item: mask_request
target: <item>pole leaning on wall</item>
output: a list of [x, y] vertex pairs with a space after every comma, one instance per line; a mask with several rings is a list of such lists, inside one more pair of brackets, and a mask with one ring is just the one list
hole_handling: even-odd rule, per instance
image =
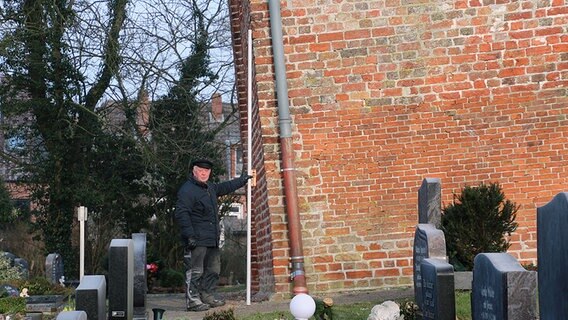
[[[248, 174], [252, 176], [252, 133], [251, 129], [252, 125], [252, 30], [248, 29], [248, 53], [247, 57], [248, 61], [248, 67], [247, 100], [247, 166]], [[251, 304], [251, 228], [252, 222], [251, 215], [252, 183], [248, 183], [247, 186], [247, 257], [247, 279], [246, 302], [247, 306]]]

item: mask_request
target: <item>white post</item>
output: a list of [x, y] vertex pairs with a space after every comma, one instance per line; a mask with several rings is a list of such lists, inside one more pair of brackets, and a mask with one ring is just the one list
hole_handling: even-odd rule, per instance
[[84, 254], [85, 248], [84, 250], [85, 243], [84, 238], [85, 240], [85, 222], [87, 219], [87, 208], [82, 206], [81, 206], [79, 207], [78, 208], [78, 220], [80, 223], [80, 269], [79, 280], [81, 281], [82, 278], [84, 274]]
[[[248, 79], [247, 110], [247, 166], [248, 174], [252, 176], [252, 118], [251, 120], [252, 114], [252, 30], [248, 29], [248, 53], [247, 57], [248, 61]], [[247, 306], [251, 304], [251, 223], [251, 211], [252, 187], [250, 182], [247, 185], [247, 275], [246, 302]]]

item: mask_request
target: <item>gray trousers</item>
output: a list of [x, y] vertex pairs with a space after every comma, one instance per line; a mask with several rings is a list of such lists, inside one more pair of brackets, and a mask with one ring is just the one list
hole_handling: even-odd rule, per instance
[[219, 248], [213, 247], [197, 247], [192, 250], [186, 248], [184, 252], [184, 264], [186, 271], [186, 303], [188, 308], [202, 304], [204, 300], [208, 300], [213, 298], [219, 281], [220, 265], [220, 252]]

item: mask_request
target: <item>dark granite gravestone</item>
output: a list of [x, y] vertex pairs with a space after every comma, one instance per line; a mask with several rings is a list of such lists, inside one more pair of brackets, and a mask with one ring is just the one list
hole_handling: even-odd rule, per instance
[[59, 284], [61, 279], [64, 275], [64, 267], [62, 257], [57, 253], [50, 253], [46, 258], [45, 268], [46, 276], [50, 283], [55, 284]]
[[19, 270], [21, 273], [23, 279], [28, 279], [29, 277], [29, 264], [26, 259], [20, 258], [19, 257], [14, 259], [14, 266], [16, 266]]
[[518, 263], [516, 259], [507, 253], [481, 253], [475, 257], [474, 262], [472, 296], [472, 320], [527, 320], [538, 319], [537, 302], [537, 277], [536, 272], [526, 270]]
[[441, 224], [441, 184], [440, 179], [434, 178], [425, 178], [423, 181], [418, 193], [418, 200], [419, 224], [432, 224], [439, 228]]
[[104, 275], [84, 275], [80, 283], [75, 292], [75, 299], [76, 303], [75, 310], [80, 310], [85, 311], [89, 320], [105, 320], [107, 315], [106, 308], [106, 294], [107, 292], [106, 279]]
[[564, 192], [556, 195], [549, 203], [544, 206], [537, 208], [537, 246], [538, 268], [538, 283], [539, 299], [540, 319], [545, 320], [568, 319], [568, 193]]
[[7, 259], [9, 261], [10, 267], [13, 267], [14, 265], [14, 260], [18, 257], [12, 253], [8, 252], [0, 252], [0, 256], [1, 255]]
[[129, 239], [112, 239], [109, 249], [108, 294], [108, 301], [109, 315], [108, 319], [120, 319], [133, 320], [133, 298], [134, 276], [134, 265], [133, 240]]
[[422, 261], [427, 258], [437, 258], [446, 261], [446, 248], [444, 235], [442, 231], [435, 228], [435, 226], [431, 224], [418, 224], [415, 233], [413, 255], [413, 264], [414, 272], [413, 272], [415, 300], [420, 309], [422, 308], [422, 288], [421, 265]]
[[0, 284], [0, 296], [13, 297], [18, 297], [20, 294], [18, 288], [8, 284]]
[[422, 288], [423, 299], [422, 300], [422, 319], [441, 320], [455, 320], [455, 305], [454, 270], [452, 265], [442, 260], [436, 259], [424, 259], [421, 264]]
[[134, 319], [147, 319], [146, 304], [147, 285], [146, 266], [147, 263], [146, 258], [146, 233], [134, 233], [132, 235], [134, 254], [134, 290], [133, 294], [134, 304]]
[[26, 298], [26, 311], [31, 312], [36, 312], [55, 313], [59, 312], [63, 310], [67, 301], [67, 297], [64, 295], [32, 295]]
[[41, 312], [26, 312], [26, 314], [23, 319], [26, 320], [42, 320], [43, 318], [43, 313]]

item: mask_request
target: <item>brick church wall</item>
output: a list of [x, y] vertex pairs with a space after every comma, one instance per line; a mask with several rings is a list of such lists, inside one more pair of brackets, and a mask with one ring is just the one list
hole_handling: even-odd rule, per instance
[[[523, 263], [536, 263], [536, 208], [545, 204], [568, 186], [568, 5], [563, 1], [422, 1], [388, 0], [383, 1], [296, 0], [281, 2], [285, 57], [293, 131], [296, 169], [307, 279], [310, 292], [319, 293], [404, 286], [412, 284], [412, 241], [417, 220], [417, 192], [424, 178], [441, 178], [443, 206], [449, 204], [465, 185], [499, 182], [508, 198], [521, 206], [517, 218], [520, 228], [511, 236], [512, 244], [509, 252]], [[268, 1], [233, 1], [233, 6], [246, 8], [246, 14], [233, 16], [233, 27], [241, 26], [241, 38], [250, 22], [254, 37], [255, 129], [255, 163], [261, 167], [262, 188], [256, 188], [255, 213], [257, 274], [266, 282], [273, 276], [275, 294], [290, 294], [287, 230], [280, 167], [278, 123], [268, 8]], [[238, 67], [240, 90], [247, 63]], [[247, 55], [245, 45], [240, 49], [241, 55]]]

